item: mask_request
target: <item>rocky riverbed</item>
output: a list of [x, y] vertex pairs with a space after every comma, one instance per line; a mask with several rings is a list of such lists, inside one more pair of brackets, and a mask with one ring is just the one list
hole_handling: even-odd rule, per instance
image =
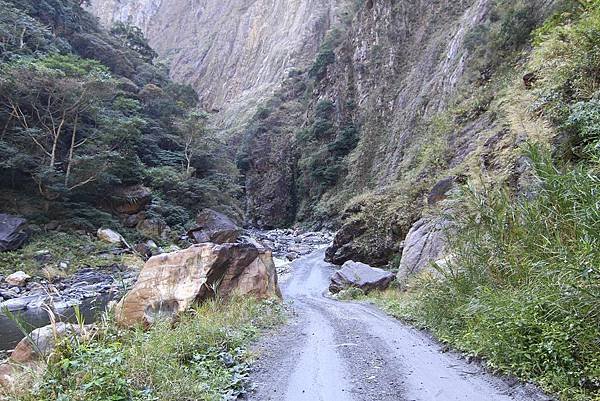
[[[34, 328], [47, 323], [47, 308], [52, 309], [58, 316], [67, 316], [72, 314], [72, 306], [80, 305], [85, 313], [90, 309], [103, 309], [108, 300], [120, 298], [135, 282], [139, 273], [138, 269], [118, 264], [113, 264], [102, 268], [84, 268], [77, 271], [72, 276], [55, 278], [22, 276], [19, 284], [7, 277], [0, 276], [0, 310], [12, 312], [23, 317], [26, 323]], [[332, 242], [333, 234], [326, 232], [303, 232], [299, 230], [287, 229], [265, 230], [247, 229], [242, 235], [261, 244], [265, 247], [272, 250], [278, 273], [283, 276], [289, 271], [291, 261], [325, 247]], [[17, 326], [0, 328], [0, 336], [11, 336], [11, 340], [2, 347], [8, 347], [21, 336], [20, 330]], [[156, 247], [155, 253], [165, 253], [162, 249]], [[95, 318], [90, 314], [90, 319]]]
[[291, 261], [303, 256], [310, 254], [316, 250], [330, 244], [333, 239], [333, 233], [323, 231], [317, 232], [302, 232], [301, 230], [293, 229], [257, 230], [249, 229], [247, 234], [272, 250], [274, 257]]
[[137, 271], [129, 270], [126, 266], [112, 265], [101, 269], [85, 268], [78, 271], [70, 277], [61, 278], [51, 281], [45, 278], [33, 277], [21, 286], [12, 285], [3, 278], [0, 282], [0, 309], [12, 312], [25, 310], [38, 309], [47, 304], [53, 309], [59, 311], [82, 303], [85, 299], [94, 298], [104, 295], [115, 295], [131, 286], [137, 276]]
[[[117, 294], [130, 288], [137, 278], [137, 270], [128, 268], [127, 266], [114, 264], [100, 269], [90, 268], [85, 268], [78, 271], [71, 276], [52, 280], [40, 277], [34, 277], [24, 280], [23, 285], [15, 285], [7, 282], [6, 277], [0, 276], [0, 309], [7, 309], [12, 312], [30, 309], [38, 309], [44, 305], [50, 306], [56, 310], [61, 310], [80, 304], [83, 300], [109, 294]], [[279, 229], [266, 231], [249, 229], [245, 231], [245, 235], [252, 238], [273, 251], [278, 267], [283, 266], [288, 262], [310, 253], [329, 244], [333, 237], [331, 233], [325, 232], [303, 232], [291, 229]]]

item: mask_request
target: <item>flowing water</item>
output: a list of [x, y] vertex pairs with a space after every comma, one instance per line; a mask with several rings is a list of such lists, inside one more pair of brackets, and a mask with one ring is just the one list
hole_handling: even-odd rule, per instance
[[[49, 324], [50, 320], [47, 312], [41, 308], [13, 312], [17, 321], [0, 312], [0, 351], [7, 351], [12, 350], [25, 335], [23, 329], [28, 333], [37, 328], [45, 326]], [[79, 309], [86, 323], [91, 323], [97, 320], [113, 296], [106, 294], [98, 297], [85, 300], [79, 305]], [[75, 322], [75, 308], [69, 308], [56, 312], [57, 320]]]

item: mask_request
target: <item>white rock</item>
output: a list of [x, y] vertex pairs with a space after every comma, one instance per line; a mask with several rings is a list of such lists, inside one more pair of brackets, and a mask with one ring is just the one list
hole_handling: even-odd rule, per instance
[[97, 237], [101, 240], [112, 244], [118, 244], [122, 243], [123, 237], [118, 233], [110, 229], [108, 229], [100, 228], [97, 233]]
[[18, 271], [14, 273], [5, 278], [5, 281], [9, 284], [13, 286], [17, 286], [20, 287], [25, 286], [27, 282], [31, 277], [29, 275], [22, 271]]

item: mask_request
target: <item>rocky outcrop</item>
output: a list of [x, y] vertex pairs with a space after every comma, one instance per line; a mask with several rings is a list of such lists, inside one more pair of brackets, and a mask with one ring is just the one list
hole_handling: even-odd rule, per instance
[[188, 231], [188, 237], [197, 243], [211, 242], [216, 244], [231, 243], [236, 242], [242, 232], [241, 228], [235, 224], [235, 222], [225, 215], [210, 209], [205, 209], [199, 213], [196, 219], [196, 227]]
[[27, 223], [25, 219], [15, 216], [7, 214], [0, 214], [0, 252], [15, 250], [21, 247], [26, 242], [29, 237], [29, 233], [27, 231]]
[[208, 110], [224, 111], [222, 120], [229, 124], [240, 121], [239, 114], [249, 116], [256, 105], [269, 96], [280, 83], [288, 69], [312, 62], [326, 32], [336, 17], [335, 8], [338, 0], [171, 0], [92, 0], [91, 10], [108, 27], [115, 21], [128, 21], [142, 28], [152, 47], [163, 57], [171, 62], [172, 77], [190, 84], [198, 91], [203, 107]]
[[449, 194], [455, 187], [456, 181], [456, 177], [448, 177], [439, 181], [434, 185], [429, 194], [427, 200], [429, 205], [432, 206], [448, 198]]
[[397, 278], [399, 282], [404, 282], [410, 277], [430, 267], [432, 263], [436, 262], [444, 257], [447, 246], [447, 236], [451, 234], [452, 224], [450, 221], [442, 217], [425, 217], [414, 223], [405, 240]]
[[341, 269], [335, 272], [331, 278], [329, 289], [330, 293], [337, 293], [345, 289], [352, 288], [359, 288], [365, 293], [375, 290], [385, 290], [394, 279], [394, 274], [388, 271], [381, 269], [372, 267], [366, 264], [352, 261], [348, 261], [343, 265]]
[[132, 326], [137, 324], [150, 325], [159, 317], [172, 317], [186, 310], [195, 302], [211, 297], [218, 296], [226, 299], [234, 295], [251, 295], [259, 298], [282, 297], [278, 286], [277, 275], [270, 250], [256, 248], [253, 244], [232, 243], [220, 244], [205, 243], [192, 246], [184, 250], [152, 257], [146, 263], [140, 274], [137, 282], [131, 290], [117, 305], [115, 311], [117, 321], [123, 326]]
[[325, 260], [336, 265], [341, 265], [348, 261], [355, 260], [353, 261], [367, 262], [373, 265], [378, 266], [386, 265], [396, 250], [391, 242], [376, 246], [369, 246], [361, 243], [360, 238], [367, 230], [367, 223], [359, 218], [348, 222], [341, 227], [337, 232], [331, 245], [326, 251]]
[[134, 186], [130, 186], [118, 188], [112, 196], [113, 206], [118, 213], [129, 215], [133, 215], [141, 211], [150, 203], [152, 196], [150, 189], [141, 185], [136, 185]]

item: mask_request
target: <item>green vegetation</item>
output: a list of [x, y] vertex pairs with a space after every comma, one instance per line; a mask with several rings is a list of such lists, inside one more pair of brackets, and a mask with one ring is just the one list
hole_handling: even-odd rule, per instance
[[110, 30], [111, 34], [120, 40], [122, 45], [140, 54], [146, 62], [151, 62], [158, 56], [154, 50], [149, 45], [140, 28], [120, 21], [117, 21]]
[[28, 219], [44, 213], [44, 219], [59, 219], [67, 227], [95, 231], [95, 221], [111, 221], [111, 226], [118, 227], [118, 219], [107, 206], [114, 191], [123, 186], [143, 184], [152, 188], [153, 200], [147, 217], [175, 228], [185, 227], [202, 207], [217, 207], [235, 215], [239, 214], [238, 202], [239, 192], [235, 167], [227, 158], [225, 145], [217, 140], [207, 125], [205, 116], [196, 110], [198, 98], [191, 87], [170, 81], [167, 69], [152, 63], [156, 56], [138, 28], [125, 24], [116, 24], [110, 33], [101, 29], [93, 16], [83, 10], [79, 1], [71, 0], [17, 1], [0, 0], [0, 193], [10, 190], [29, 195], [29, 204], [43, 203], [43, 210], [26, 212]]
[[64, 341], [49, 359], [47, 372], [39, 383], [26, 393], [16, 397], [17, 401], [57, 401], [61, 400], [80, 401], [128, 400], [137, 401], [178, 400], [193, 400], [212, 401], [235, 400], [251, 388], [248, 381], [249, 363], [252, 358], [247, 346], [261, 330], [271, 328], [283, 322], [284, 314], [281, 304], [273, 301], [258, 302], [250, 298], [243, 298], [227, 302], [211, 301], [205, 303], [185, 315], [177, 323], [160, 322], [148, 330], [123, 331], [117, 328], [110, 319], [103, 321], [92, 340]]
[[[104, 243], [90, 236], [71, 234], [60, 232], [56, 232], [51, 235], [40, 233], [35, 234], [27, 244], [20, 250], [0, 253], [0, 274], [7, 275], [19, 270], [24, 271], [31, 275], [52, 278], [58, 276], [65, 276], [85, 267], [99, 267], [108, 266], [116, 263], [121, 265], [136, 266], [143, 264], [142, 260], [132, 255], [122, 254], [113, 254], [114, 245]], [[60, 267], [60, 263], [65, 263], [67, 267]], [[51, 260], [45, 260], [47, 256]]]
[[330, 100], [321, 100], [316, 104], [314, 112], [314, 120], [310, 126], [297, 132], [296, 139], [300, 152], [298, 164], [299, 175], [297, 180], [298, 192], [306, 195], [305, 199], [307, 203], [303, 205], [304, 211], [300, 211], [301, 216], [315, 205], [312, 204], [318, 201], [328, 189], [336, 185], [345, 174], [347, 162], [346, 158], [357, 145], [359, 137], [359, 131], [349, 116], [339, 115], [335, 104]]
[[465, 194], [463, 211], [458, 219], [461, 228], [451, 240], [453, 258], [447, 267], [438, 269], [444, 279], [421, 277], [413, 282], [411, 292], [400, 296], [380, 295], [379, 300], [389, 312], [432, 330], [437, 337], [466, 352], [485, 359], [492, 368], [538, 382], [545, 388], [560, 395], [565, 400], [595, 400], [600, 394], [600, 346], [597, 341], [600, 335], [600, 270], [600, 255], [597, 251], [600, 240], [600, 214], [596, 206], [599, 184], [597, 165], [593, 171], [584, 165], [573, 169], [556, 167], [546, 154], [533, 153], [533, 158], [541, 184], [534, 198], [512, 201], [506, 192], [495, 190], [483, 192], [473, 189]]

